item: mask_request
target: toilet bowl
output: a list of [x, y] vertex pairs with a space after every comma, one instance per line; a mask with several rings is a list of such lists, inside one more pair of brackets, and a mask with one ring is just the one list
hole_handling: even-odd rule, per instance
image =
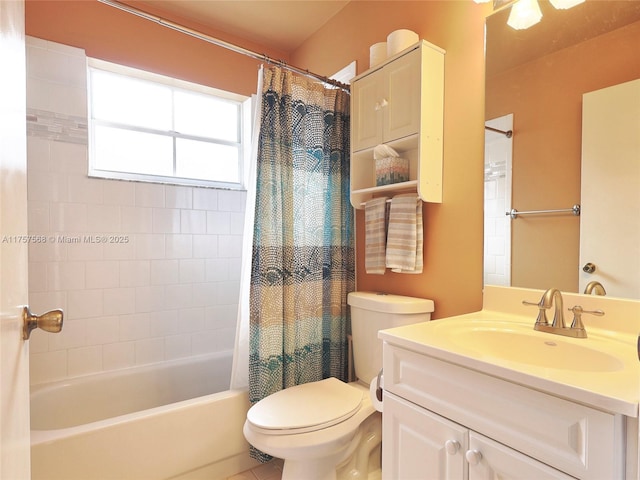
[[[370, 400], [368, 388], [356, 382], [347, 384], [335, 378], [328, 379], [297, 386], [276, 393], [266, 398], [269, 402], [264, 403], [258, 402], [248, 413], [243, 432], [248, 442], [269, 455], [284, 459], [283, 480], [291, 479], [324, 480], [341, 478], [337, 470], [342, 463], [351, 458], [359, 447], [367, 448], [368, 452], [358, 455], [363, 458], [356, 467], [367, 472], [369, 464], [369, 454], [381, 443], [380, 413], [375, 410]], [[361, 445], [366, 432], [368, 432], [366, 445]]]
[[284, 460], [282, 480], [337, 480], [359, 478], [373, 480], [381, 477], [380, 448], [382, 439], [381, 414], [374, 407], [370, 397], [369, 383], [377, 374], [382, 365], [381, 343], [377, 338], [377, 330], [429, 320], [434, 307], [431, 300], [363, 292], [349, 293], [348, 301], [351, 311], [355, 371], [360, 381], [347, 383], [331, 378], [292, 387], [275, 393], [258, 402], [250, 408], [243, 429], [244, 435], [248, 442], [261, 451]]

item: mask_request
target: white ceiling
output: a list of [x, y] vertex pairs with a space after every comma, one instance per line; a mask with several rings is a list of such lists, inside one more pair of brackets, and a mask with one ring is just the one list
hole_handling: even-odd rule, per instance
[[174, 16], [179, 16], [250, 41], [288, 53], [294, 50], [338, 12], [350, 1], [347, 0], [146, 0], [139, 2], [131, 2], [144, 11], [144, 4], [150, 5], [171, 15], [170, 19], [175, 21]]

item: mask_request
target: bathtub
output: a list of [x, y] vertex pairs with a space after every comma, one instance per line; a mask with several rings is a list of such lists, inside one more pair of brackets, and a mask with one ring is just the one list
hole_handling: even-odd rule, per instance
[[248, 445], [241, 432], [249, 406], [247, 390], [228, 390], [232, 353], [216, 354], [82, 377], [33, 387], [31, 395], [31, 459], [33, 480], [166, 479], [222, 479], [257, 465], [248, 455]]

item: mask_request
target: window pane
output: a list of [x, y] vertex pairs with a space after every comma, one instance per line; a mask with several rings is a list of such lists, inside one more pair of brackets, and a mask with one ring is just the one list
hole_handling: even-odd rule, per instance
[[94, 168], [104, 170], [155, 175], [173, 176], [173, 143], [170, 137], [108, 127], [96, 125], [94, 133]]
[[238, 122], [239, 108], [238, 104], [234, 102], [221, 100], [205, 95], [183, 91], [175, 91], [175, 130], [181, 134], [202, 136], [227, 141], [237, 142], [239, 134]]
[[171, 89], [167, 86], [103, 71], [92, 70], [91, 96], [92, 116], [100, 120], [162, 130], [171, 130], [172, 126], [171, 97]]
[[176, 176], [186, 178], [196, 178], [215, 181], [228, 182], [239, 182], [239, 149], [236, 147], [182, 139], [177, 139], [176, 148]]

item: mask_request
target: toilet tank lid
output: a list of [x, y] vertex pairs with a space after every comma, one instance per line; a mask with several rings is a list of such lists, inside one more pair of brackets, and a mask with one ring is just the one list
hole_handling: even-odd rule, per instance
[[377, 312], [400, 314], [430, 313], [434, 311], [434, 304], [433, 300], [374, 292], [352, 292], [348, 294], [348, 304], [354, 307]]

